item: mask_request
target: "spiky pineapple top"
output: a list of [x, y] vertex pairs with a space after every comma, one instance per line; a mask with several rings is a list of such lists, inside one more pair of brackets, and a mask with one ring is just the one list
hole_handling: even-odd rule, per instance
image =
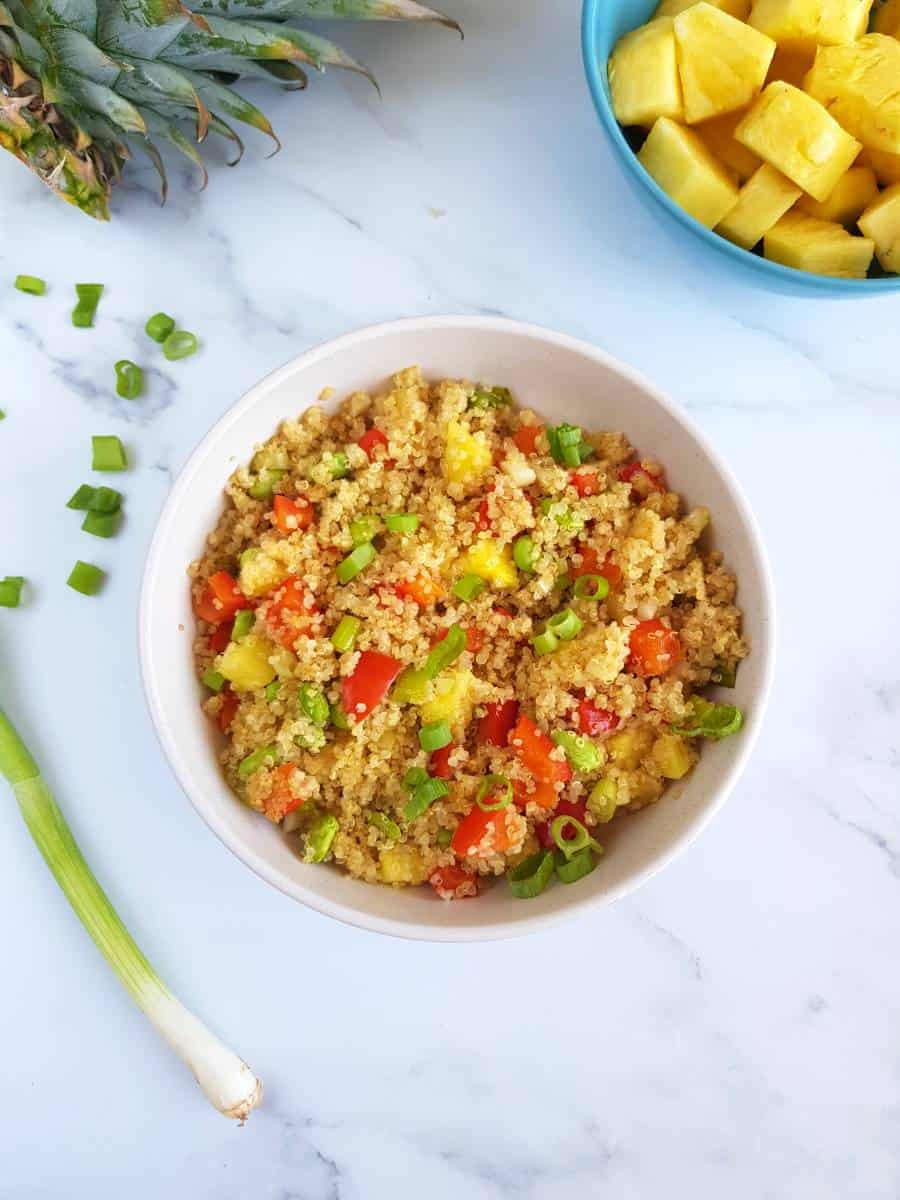
[[164, 198], [167, 174], [156, 142], [165, 141], [190, 158], [207, 177], [197, 146], [210, 131], [232, 142], [239, 159], [244, 147], [231, 122], [244, 122], [278, 141], [266, 116], [229, 85], [242, 77], [260, 77], [289, 88], [306, 87], [304, 64], [320, 71], [331, 65], [370, 74], [330, 40], [289, 23], [296, 18], [334, 18], [437, 21], [457, 29], [456, 22], [412, 0], [199, 0], [190, 8], [178, 0], [0, 0], [0, 145], [13, 153], [64, 199], [94, 217], [107, 220], [110, 188], [136, 150], [148, 155], [159, 174]]

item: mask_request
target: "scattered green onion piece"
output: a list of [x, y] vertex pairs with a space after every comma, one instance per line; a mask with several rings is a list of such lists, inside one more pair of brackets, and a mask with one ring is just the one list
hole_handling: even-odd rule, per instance
[[466, 633], [458, 623], [454, 623], [449, 629], [445, 637], [430, 651], [422, 668], [426, 679], [431, 680], [455, 661], [465, 649], [467, 640]]
[[551, 616], [547, 622], [547, 630], [553, 633], [558, 639], [566, 641], [573, 639], [583, 627], [583, 623], [570, 607]]
[[283, 683], [279, 680], [275, 680], [266, 685], [264, 691], [265, 699], [269, 702], [277, 699]]
[[67, 508], [75, 510], [84, 511], [90, 509], [90, 504], [96, 493], [96, 489], [88, 485], [81, 485], [72, 496], [67, 503]]
[[414, 532], [419, 528], [420, 518], [417, 514], [405, 513], [399, 513], [397, 514], [385, 514], [384, 521], [386, 527], [389, 532], [405, 534]]
[[75, 288], [78, 299], [72, 314], [72, 323], [75, 327], [84, 328], [93, 326], [94, 319], [99, 302], [104, 290], [104, 284], [76, 284]]
[[552, 739], [556, 745], [561, 746], [564, 750], [568, 761], [572, 767], [581, 772], [588, 773], [599, 769], [603, 762], [603, 753], [590, 739], [582, 735], [566, 730], [552, 732]]
[[92, 512], [105, 514], [118, 512], [121, 507], [122, 495], [118, 490], [105, 486], [94, 489], [90, 489], [93, 494], [88, 498], [87, 509]]
[[403, 787], [408, 790], [413, 791], [419, 786], [430, 778], [427, 771], [421, 767], [415, 766], [408, 769], [401, 780]]
[[419, 743], [422, 750], [428, 753], [432, 753], [450, 744], [452, 737], [449, 725], [446, 720], [439, 720], [423, 725], [420, 729], [418, 735]]
[[602, 601], [607, 597], [610, 587], [608, 580], [603, 575], [587, 574], [578, 577], [575, 581], [573, 591], [574, 597], [581, 600], [596, 601]]
[[436, 835], [436, 839], [437, 843], [440, 847], [445, 848], [451, 844], [454, 835], [454, 831], [449, 829], [439, 829]]
[[682, 727], [672, 726], [672, 731], [683, 737], [703, 737], [718, 740], [738, 732], [743, 725], [743, 714], [737, 706], [712, 703], [698, 696], [692, 696], [690, 700], [690, 712], [687, 722]]
[[546, 431], [551, 454], [555, 461], [570, 468], [576, 467], [593, 456], [594, 450], [585, 440], [579, 427], [564, 423], [556, 427], [549, 427]]
[[202, 683], [210, 690], [215, 693], [219, 693], [224, 686], [226, 681], [224, 676], [219, 672], [212, 669], [207, 669], [204, 673], [201, 678]]
[[522, 572], [534, 573], [534, 546], [533, 539], [527, 535], [522, 535], [513, 542], [513, 558], [516, 565]]
[[273, 494], [275, 485], [288, 473], [283, 469], [263, 468], [257, 475], [254, 481], [248, 489], [248, 493], [252, 498], [263, 501], [271, 499]]
[[428, 696], [429, 679], [423, 668], [408, 667], [399, 676], [391, 692], [391, 698], [397, 703], [423, 704]]
[[587, 808], [599, 823], [607, 824], [615, 814], [618, 801], [618, 787], [616, 781], [610, 778], [606, 778], [598, 781], [591, 790], [587, 800]]
[[[559, 816], [552, 820], [550, 826], [550, 833], [556, 845], [568, 860], [580, 851], [588, 847], [602, 852], [602, 847], [593, 839], [583, 824], [575, 818], [570, 816]], [[564, 831], [570, 828], [575, 829], [575, 836], [571, 838], [564, 837]]]
[[150, 338], [161, 344], [174, 332], [176, 323], [174, 319], [164, 312], [158, 312], [149, 318], [145, 325], [145, 331]]
[[138, 398], [142, 394], [144, 383], [144, 378], [142, 369], [130, 360], [119, 360], [115, 364], [116, 380], [116, 391], [119, 396], [130, 400]]
[[582, 440], [582, 432], [580, 427], [571, 425], [567, 423], [562, 423], [556, 429], [557, 437], [560, 445], [579, 445]]
[[563, 573], [556, 578], [553, 585], [553, 591], [561, 591], [566, 589], [572, 582], [571, 576], [567, 573]]
[[238, 642], [248, 634], [255, 624], [255, 615], [253, 611], [249, 609], [242, 609], [237, 612], [234, 619], [230, 640], [233, 642]]
[[563, 884], [572, 884], [589, 875], [596, 868], [597, 862], [590, 847], [587, 847], [568, 858], [563, 852], [556, 850], [554, 857], [554, 863], [557, 876]]
[[274, 744], [256, 748], [239, 763], [237, 770], [238, 776], [242, 779], [247, 779], [258, 770], [264, 766], [271, 766], [276, 764], [278, 760], [278, 747]]
[[329, 723], [330, 711], [328, 702], [321, 690], [313, 685], [305, 683], [300, 686], [299, 694], [300, 706], [304, 714], [319, 728], [323, 728]]
[[486, 585], [484, 579], [474, 574], [463, 575], [454, 585], [452, 591], [457, 598], [465, 602], [472, 602], [484, 589]]
[[21, 593], [24, 582], [24, 577], [12, 576], [8, 576], [0, 581], [0, 607], [15, 608], [19, 606], [21, 597]]
[[44, 295], [46, 291], [46, 282], [42, 279], [38, 277], [21, 274], [16, 276], [14, 283], [14, 287], [21, 292], [31, 295], [38, 296]]
[[736, 685], [737, 664], [727, 662], [724, 660], [718, 659], [715, 663], [710, 676], [711, 682], [717, 685], [728, 688], [732, 688]]
[[113, 537], [117, 532], [121, 523], [121, 511], [105, 512], [88, 511], [85, 515], [81, 528], [83, 531], [98, 537], [107, 538]]
[[165, 358], [170, 361], [175, 361], [183, 359], [196, 353], [199, 347], [198, 339], [193, 333], [183, 330], [176, 330], [168, 335], [162, 343], [162, 348]]
[[92, 469], [99, 471], [117, 471], [124, 470], [127, 466], [127, 459], [125, 450], [119, 438], [114, 435], [94, 435], [92, 439]]
[[336, 480], [346, 477], [350, 471], [350, 466], [349, 457], [344, 451], [339, 451], [332, 454], [330, 460], [330, 472], [332, 479]]
[[363, 571], [375, 558], [378, 553], [370, 541], [357, 546], [338, 566], [336, 572], [337, 579], [340, 584], [348, 583]]
[[445, 780], [429, 777], [414, 789], [414, 790], [404, 809], [404, 818], [408, 821], [414, 820], [421, 815], [438, 799], [449, 793], [449, 788]]
[[376, 811], [367, 813], [367, 821], [381, 833], [390, 840], [397, 840], [403, 835], [400, 826], [384, 813]]
[[381, 523], [378, 517], [373, 515], [366, 515], [352, 520], [349, 526], [349, 531], [352, 543], [356, 547], [372, 542], [373, 538], [381, 531]]
[[506, 407], [512, 404], [512, 395], [509, 389], [505, 387], [497, 386], [490, 388], [479, 386], [474, 391], [467, 406], [471, 409], [494, 409]]
[[530, 856], [508, 871], [507, 878], [511, 892], [517, 898], [523, 899], [534, 898], [544, 891], [554, 872], [554, 857], [551, 851], [545, 850]]
[[551, 630], [547, 629], [542, 632], [532, 637], [532, 644], [536, 655], [543, 656], [555, 652], [559, 644], [557, 637]]
[[340, 620], [331, 637], [331, 642], [334, 648], [340, 653], [345, 653], [351, 649], [362, 626], [362, 621], [357, 617], [350, 615], [345, 615]]
[[584, 518], [581, 513], [573, 510], [563, 502], [547, 497], [541, 500], [539, 507], [543, 515], [550, 515], [559, 527], [567, 531], [580, 532], [584, 527]]
[[[477, 805], [482, 811], [489, 812], [497, 811], [506, 807], [511, 803], [513, 796], [513, 790], [511, 782], [504, 774], [490, 774], [482, 779], [477, 790], [475, 799]], [[495, 793], [500, 788], [500, 799], [493, 803], [487, 803], [487, 798]]]
[[1, 408], [0, 410], [0, 421], [5, 420], [6, 418], [6, 414]]
[[91, 564], [78, 560], [72, 570], [67, 581], [67, 585], [85, 596], [92, 596], [99, 591], [106, 577], [105, 572]]
[[328, 853], [339, 829], [339, 824], [336, 818], [330, 814], [324, 814], [317, 818], [306, 834], [306, 849], [304, 857], [308, 863], [318, 863], [323, 861]]
[[330, 706], [330, 717], [332, 725], [337, 729], [345, 732], [350, 730], [351, 726], [346, 713], [340, 704], [335, 703]]

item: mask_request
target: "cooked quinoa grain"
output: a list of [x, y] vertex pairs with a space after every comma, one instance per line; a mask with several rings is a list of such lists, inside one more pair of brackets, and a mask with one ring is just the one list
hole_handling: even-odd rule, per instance
[[429, 883], [445, 899], [477, 895], [479, 878], [507, 873], [515, 895], [532, 895], [545, 884], [551, 852], [562, 880], [591, 871], [607, 822], [660, 799], [667, 784], [693, 768], [703, 736], [722, 737], [740, 727], [740, 712], [699, 695], [710, 682], [729, 683], [746, 653], [733, 577], [717, 554], [701, 548], [708, 510], [682, 511], [680, 496], [668, 490], [661, 464], [640, 457], [623, 434], [544, 426], [501, 387], [450, 379], [430, 383], [412, 366], [396, 374], [384, 394], [354, 393], [330, 417], [315, 406], [284, 425], [227, 484], [225, 510], [190, 574], [198, 625], [194, 649], [198, 676], [226, 681], [203, 704], [225, 737], [220, 761], [238, 797], [292, 834], [305, 861], [333, 861], [360, 879], [402, 886]]

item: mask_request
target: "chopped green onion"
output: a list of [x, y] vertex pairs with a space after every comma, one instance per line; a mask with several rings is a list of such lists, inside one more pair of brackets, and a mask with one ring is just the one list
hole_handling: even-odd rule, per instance
[[712, 703], [697, 695], [690, 697], [690, 713], [685, 725], [678, 727], [672, 725], [672, 731], [683, 737], [705, 737], [717, 740], [727, 737], [739, 731], [743, 723], [743, 714], [737, 706]]
[[717, 659], [711, 672], [710, 681], [717, 685], [728, 688], [734, 688], [736, 681], [737, 667], [737, 663], [730, 663], [721, 659]]
[[45, 294], [46, 290], [46, 282], [42, 279], [38, 277], [21, 274], [16, 276], [14, 283], [14, 287], [18, 290], [24, 293], [36, 296], [41, 296]]
[[380, 531], [381, 523], [378, 517], [373, 515], [366, 515], [355, 519], [349, 524], [349, 531], [352, 543], [356, 547], [372, 542], [374, 538]]
[[336, 818], [330, 814], [321, 814], [306, 833], [306, 848], [304, 856], [305, 860], [310, 863], [319, 863], [325, 859], [339, 830], [339, 824]]
[[[602, 848], [591, 836], [584, 825], [574, 817], [568, 816], [559, 816], [552, 820], [550, 826], [550, 833], [557, 846], [568, 859], [580, 851], [588, 847], [595, 849], [602, 852]], [[568, 829], [574, 830], [574, 836], [567, 838], [564, 833]]]
[[391, 698], [397, 703], [404, 703], [421, 704], [425, 702], [428, 693], [429, 679], [423, 668], [408, 667], [399, 676], [391, 692]]
[[142, 394], [144, 383], [144, 378], [142, 369], [130, 360], [120, 360], [114, 364], [117, 379], [116, 390], [119, 396], [128, 399], [136, 399]]
[[403, 787], [408, 790], [413, 791], [419, 786], [430, 778], [427, 771], [423, 767], [413, 766], [407, 770], [401, 780]]
[[563, 884], [572, 884], [592, 873], [596, 867], [597, 863], [591, 848], [587, 847], [568, 858], [563, 851], [556, 850], [554, 857], [556, 874]]
[[542, 514], [551, 516], [559, 527], [567, 531], [580, 532], [584, 527], [585, 521], [582, 514], [560, 501], [547, 497], [542, 499], [539, 506]]
[[145, 331], [150, 338], [161, 344], [174, 332], [176, 323], [174, 319], [164, 312], [158, 312], [149, 318], [145, 325]]
[[234, 619], [230, 640], [233, 642], [238, 642], [248, 634], [255, 624], [255, 615], [253, 611], [249, 609], [242, 609], [237, 612]]
[[90, 489], [93, 494], [88, 499], [87, 507], [91, 512], [100, 513], [117, 513], [121, 507], [122, 495], [118, 490], [105, 486], [94, 489]]
[[400, 826], [384, 813], [376, 811], [367, 813], [367, 821], [381, 833], [391, 840], [397, 840], [403, 835]]
[[572, 582], [571, 576], [567, 573], [563, 573], [556, 578], [553, 585], [553, 591], [564, 591]]
[[162, 343], [162, 348], [165, 358], [170, 361], [175, 361], [183, 359], [196, 353], [199, 345], [198, 340], [194, 334], [183, 330], [176, 330], [168, 335]]
[[121, 511], [103, 512], [88, 511], [85, 516], [81, 527], [83, 531], [102, 538], [110, 538], [116, 534], [121, 523]]
[[573, 591], [575, 598], [590, 601], [602, 601], [607, 597], [610, 587], [608, 580], [603, 575], [591, 574], [584, 574], [575, 580]]
[[278, 748], [274, 743], [266, 746], [259, 747], [242, 759], [237, 768], [237, 774], [242, 779], [247, 779], [258, 770], [264, 766], [271, 766], [276, 764], [278, 760]]
[[414, 790], [404, 809], [404, 820], [412, 821], [425, 812], [434, 801], [448, 794], [450, 789], [444, 780], [436, 778], [428, 777], [425, 781], [419, 784]]
[[606, 778], [598, 781], [594, 786], [587, 799], [587, 808], [598, 822], [605, 824], [609, 822], [615, 814], [618, 801], [618, 787], [616, 781], [610, 778]]
[[[497, 811], [508, 806], [511, 802], [513, 797], [513, 790], [511, 782], [504, 774], [490, 774], [482, 779], [477, 790], [475, 800], [477, 805], [482, 811], [489, 812]], [[500, 798], [491, 804], [486, 802], [488, 797], [494, 795], [500, 788]]]
[[448, 630], [446, 636], [430, 651], [422, 668], [426, 679], [431, 680], [454, 662], [465, 649], [467, 641], [466, 633], [458, 623], [454, 623]]
[[574, 638], [583, 627], [583, 623], [570, 607], [551, 616], [547, 622], [547, 630], [555, 635], [558, 639], [566, 641]]
[[340, 584], [347, 584], [358, 575], [375, 559], [377, 552], [372, 543], [368, 542], [357, 546], [338, 566], [336, 572], [337, 579]]
[[125, 450], [119, 438], [114, 435], [94, 435], [92, 439], [92, 469], [99, 471], [117, 471], [124, 470], [127, 466], [127, 459]]
[[224, 686], [226, 681], [224, 676], [219, 672], [212, 669], [207, 669], [204, 673], [201, 678], [202, 683], [209, 689], [215, 693], [219, 693]]
[[78, 328], [92, 327], [99, 302], [104, 290], [104, 285], [98, 284], [76, 284], [75, 288], [78, 299], [72, 314], [72, 324]]
[[67, 503], [67, 508], [75, 510], [85, 511], [90, 508], [90, 504], [96, 493], [96, 489], [89, 485], [81, 485], [72, 496]]
[[579, 427], [564, 423], [556, 427], [549, 427], [546, 431], [551, 454], [556, 462], [570, 468], [577, 467], [593, 455], [593, 448], [584, 440], [582, 432]]
[[555, 652], [559, 644], [556, 635], [548, 629], [532, 637], [532, 644], [536, 655], [543, 656]]
[[516, 565], [521, 571], [530, 573], [534, 571], [534, 546], [533, 539], [527, 535], [522, 535], [513, 542], [513, 558]]
[[99, 568], [91, 564], [78, 560], [72, 570], [67, 581], [68, 586], [82, 594], [88, 596], [94, 595], [99, 591], [106, 577], [105, 573]]
[[450, 744], [452, 737], [449, 725], [446, 720], [440, 720], [423, 725], [420, 729], [418, 735], [419, 743], [423, 751], [432, 753]]
[[449, 829], [439, 829], [436, 835], [436, 839], [437, 843], [440, 847], [445, 848], [451, 844], [454, 835], [454, 831]]
[[343, 708], [338, 702], [330, 706], [330, 717], [332, 725], [339, 730], [345, 732], [350, 730], [351, 726], [346, 713]]
[[362, 621], [357, 617], [350, 615], [345, 615], [340, 620], [331, 637], [331, 642], [334, 648], [340, 653], [345, 653], [351, 649], [362, 626]]
[[399, 513], [397, 514], [385, 514], [384, 521], [386, 527], [389, 532], [405, 534], [414, 532], [419, 528], [420, 518], [417, 514], [405, 513]]
[[507, 878], [511, 892], [516, 898], [525, 899], [536, 897], [545, 889], [553, 874], [554, 866], [554, 858], [551, 851], [545, 850], [530, 856], [508, 871]]
[[0, 411], [0, 421], [6, 419], [6, 414], [1, 408]]
[[266, 685], [264, 692], [266, 701], [271, 702], [277, 699], [283, 683], [279, 680], [275, 680]]
[[587, 737], [565, 730], [552, 733], [552, 740], [564, 749], [568, 761], [572, 767], [581, 772], [588, 773], [596, 770], [602, 765], [604, 758], [602, 751]]
[[474, 574], [465, 574], [454, 584], [452, 591], [457, 598], [465, 602], [472, 602], [484, 589], [486, 585], [484, 579]]
[[471, 409], [494, 409], [506, 407], [512, 404], [512, 394], [508, 388], [497, 386], [489, 389], [479, 385], [474, 391], [467, 406]]
[[350, 466], [349, 457], [345, 451], [339, 451], [331, 454], [329, 468], [332, 479], [336, 480], [346, 477], [350, 471]]
[[8, 576], [0, 581], [0, 607], [15, 608], [19, 606], [21, 597], [21, 593], [24, 582], [24, 577], [12, 576]]
[[305, 683], [300, 686], [299, 694], [300, 708], [313, 724], [319, 728], [323, 728], [329, 723], [330, 711], [328, 702], [321, 690], [313, 685]]
[[287, 474], [285, 469], [262, 468], [248, 489], [248, 493], [252, 498], [263, 501], [271, 499], [273, 494], [275, 485]]

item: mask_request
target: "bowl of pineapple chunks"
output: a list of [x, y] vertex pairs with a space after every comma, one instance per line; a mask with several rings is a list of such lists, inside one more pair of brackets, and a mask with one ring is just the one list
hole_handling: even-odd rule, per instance
[[832, 296], [900, 290], [900, 0], [584, 0], [582, 42], [587, 77], [597, 112], [632, 182], [704, 242], [762, 274], [769, 285], [788, 291], [818, 291]]

